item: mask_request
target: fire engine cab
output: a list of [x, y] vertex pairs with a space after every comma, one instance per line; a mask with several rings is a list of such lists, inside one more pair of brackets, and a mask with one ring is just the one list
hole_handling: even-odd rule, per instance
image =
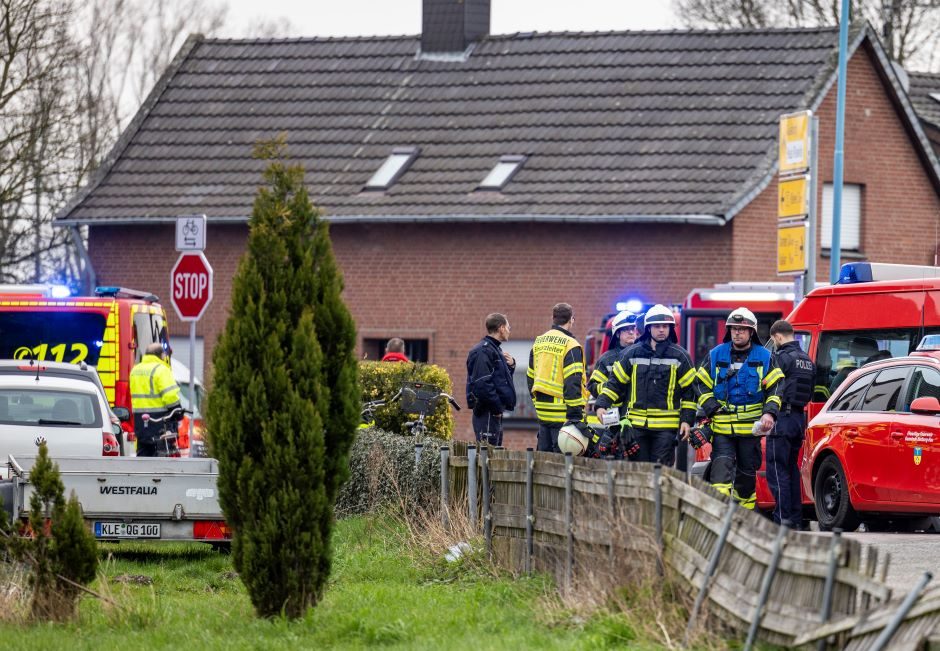
[[129, 375], [134, 365], [139, 362], [148, 345], [157, 342], [169, 346], [165, 312], [156, 296], [150, 293], [119, 287], [97, 287], [93, 297], [76, 297], [62, 296], [55, 286], [28, 285], [24, 286], [0, 286], [0, 359], [29, 359], [88, 364], [96, 368], [110, 405], [122, 419], [122, 426], [129, 440], [133, 440], [133, 412], [129, 387]]

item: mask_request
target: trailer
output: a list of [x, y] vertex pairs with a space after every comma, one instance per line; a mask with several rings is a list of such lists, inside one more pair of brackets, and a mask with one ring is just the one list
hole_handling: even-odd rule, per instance
[[[226, 524], [219, 502], [217, 489], [218, 461], [210, 458], [142, 458], [60, 457], [55, 459], [67, 496], [74, 492], [77, 497], [87, 526], [98, 540], [200, 541], [221, 547], [231, 543], [231, 530]], [[8, 517], [14, 523], [28, 518], [33, 489], [29, 476], [37, 456], [10, 456], [7, 463], [10, 479], [0, 481], [0, 497]]]

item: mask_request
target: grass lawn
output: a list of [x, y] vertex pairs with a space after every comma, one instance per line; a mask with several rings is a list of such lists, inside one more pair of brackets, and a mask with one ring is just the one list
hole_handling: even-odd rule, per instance
[[[334, 571], [324, 600], [301, 621], [258, 620], [228, 558], [203, 545], [139, 544], [102, 545], [103, 570], [109, 581], [92, 586], [111, 593], [122, 606], [118, 611], [89, 598], [82, 600], [79, 622], [66, 625], [0, 625], [4, 649], [103, 649], [127, 651], [144, 648], [182, 648], [198, 650], [360, 648], [372, 646], [414, 649], [548, 649], [657, 648], [655, 644], [638, 640], [624, 616], [597, 615], [585, 621], [561, 612], [550, 581], [543, 577], [515, 579], [490, 575], [475, 563], [449, 564], [418, 553], [404, 543], [404, 529], [375, 516], [339, 521], [334, 538]], [[151, 577], [152, 585], [117, 583], [116, 576]]]

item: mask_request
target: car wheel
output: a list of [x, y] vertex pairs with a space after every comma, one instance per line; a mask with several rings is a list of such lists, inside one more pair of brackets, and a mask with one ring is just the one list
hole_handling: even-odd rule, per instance
[[847, 483], [845, 474], [837, 458], [829, 455], [821, 464], [814, 483], [814, 495], [816, 512], [820, 528], [823, 532], [838, 528], [846, 532], [855, 530], [861, 522], [850, 502]]

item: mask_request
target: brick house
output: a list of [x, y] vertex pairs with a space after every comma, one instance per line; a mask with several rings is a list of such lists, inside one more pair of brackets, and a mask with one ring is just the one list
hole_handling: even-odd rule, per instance
[[[207, 255], [216, 273], [215, 301], [197, 329], [207, 361], [227, 315], [232, 279], [244, 248], [252, 202], [263, 166], [249, 156], [254, 142], [286, 131], [292, 157], [304, 163], [312, 198], [331, 222], [332, 243], [345, 276], [345, 297], [357, 321], [361, 354], [375, 359], [388, 336], [405, 337], [412, 355], [448, 368], [458, 397], [463, 394], [465, 352], [481, 336], [483, 316], [495, 310], [509, 314], [514, 340], [508, 346], [520, 361], [516, 387], [524, 392], [524, 367], [530, 341], [550, 325], [550, 306], [562, 300], [574, 305], [580, 337], [621, 299], [677, 303], [694, 287], [735, 280], [776, 280], [776, 144], [778, 115], [811, 107], [821, 117], [820, 175], [825, 184], [832, 178], [838, 31], [831, 29], [569, 33], [489, 35], [489, 0], [425, 0], [423, 35], [402, 37], [266, 40], [188, 39], [92, 182], [57, 217], [61, 227], [87, 226], [90, 269], [97, 283], [143, 288], [167, 296], [170, 269], [175, 260], [173, 221], [181, 214], [205, 213], [209, 219]], [[919, 264], [933, 263], [940, 204], [940, 166], [904, 89], [871, 27], [859, 24], [851, 30], [845, 151], [846, 210], [855, 220], [843, 230], [844, 257]], [[820, 281], [828, 276], [826, 215], [816, 248]], [[470, 436], [468, 415], [458, 417], [458, 436]], [[185, 327], [170, 314], [171, 332], [185, 336]], [[516, 425], [524, 426], [532, 408], [523, 404]]]
[[909, 73], [909, 93], [911, 101], [920, 119], [925, 132], [936, 152], [940, 155], [940, 73]]

